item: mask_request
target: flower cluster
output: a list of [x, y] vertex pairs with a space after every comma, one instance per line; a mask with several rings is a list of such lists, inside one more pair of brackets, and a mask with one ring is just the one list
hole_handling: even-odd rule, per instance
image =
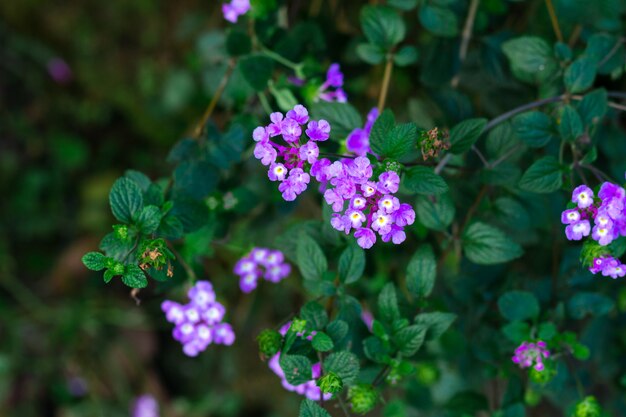
[[183, 352], [188, 356], [195, 357], [213, 343], [227, 345], [232, 345], [235, 340], [235, 334], [230, 324], [222, 322], [225, 314], [225, 309], [223, 305], [216, 301], [216, 296], [212, 284], [208, 281], [199, 281], [188, 291], [189, 303], [183, 305], [173, 301], [167, 300], [162, 303], [161, 307], [165, 314], [168, 321], [174, 324], [173, 337], [183, 345]]
[[[330, 133], [330, 125], [326, 120], [309, 121], [308, 109], [301, 105], [297, 105], [285, 115], [279, 112], [270, 114], [271, 123], [264, 127], [257, 127], [253, 133], [253, 138], [257, 143], [254, 150], [254, 155], [264, 165], [269, 166], [268, 175], [269, 179], [280, 183], [278, 188], [286, 201], [292, 201], [307, 188], [310, 181], [310, 176], [305, 170], [307, 164], [312, 164], [316, 162], [319, 155], [319, 149], [317, 142], [328, 140]], [[276, 144], [272, 138], [281, 135], [286, 145]], [[302, 140], [303, 129], [307, 139]], [[306, 125], [306, 129], [302, 128]]]
[[[329, 102], [335, 101], [343, 103], [347, 101], [347, 96], [343, 88], [344, 80], [344, 76], [340, 69], [340, 65], [336, 63], [332, 63], [327, 71], [325, 82], [319, 87], [317, 98]], [[330, 89], [334, 87], [334, 91]]]
[[373, 107], [368, 114], [366, 122], [363, 128], [356, 128], [347, 136], [346, 145], [347, 150], [359, 156], [364, 156], [368, 153], [372, 153], [369, 142], [369, 138], [373, 125], [379, 115], [378, 108]]
[[546, 343], [542, 341], [538, 341], [535, 343], [524, 342], [515, 350], [515, 354], [512, 358], [512, 361], [517, 364], [522, 368], [527, 368], [533, 366], [536, 371], [544, 371], [544, 366], [543, 359], [550, 357], [550, 352], [546, 347]]
[[239, 17], [239, 16], [243, 15], [249, 11], [251, 7], [250, 0], [231, 0], [231, 3], [226, 3], [222, 5], [222, 10], [224, 18], [228, 21], [232, 23], [236, 23]]
[[159, 408], [158, 404], [156, 400], [153, 396], [145, 394], [147, 395], [138, 396], [135, 400], [132, 409], [132, 417], [159, 417]]
[[375, 232], [379, 234], [384, 242], [391, 241], [395, 244], [401, 244], [406, 238], [404, 226], [411, 225], [415, 219], [415, 213], [409, 204], [401, 203], [394, 195], [399, 189], [400, 178], [396, 172], [390, 171], [384, 172], [378, 177], [378, 181], [372, 181], [373, 173], [373, 168], [366, 157], [358, 157], [352, 160], [331, 162], [326, 159], [321, 159], [312, 167], [311, 172], [320, 182], [327, 181], [334, 187], [324, 191], [324, 198], [334, 212], [331, 221], [332, 227], [347, 234], [354, 230], [354, 236], [361, 247], [367, 249], [371, 248], [377, 240]]
[[[316, 384], [316, 380], [321, 376], [321, 363], [313, 364], [311, 370], [313, 379], [302, 384], [294, 386], [286, 380], [284, 372], [280, 366], [279, 362], [281, 353], [279, 352], [272, 356], [268, 363], [269, 368], [280, 378], [283, 386], [286, 390], [300, 394], [313, 401], [318, 401], [322, 399], [322, 392]], [[291, 325], [291, 321], [283, 326], [279, 331], [282, 336], [285, 336]], [[324, 394], [323, 399], [326, 401], [332, 397], [332, 394]], [[303, 335], [298, 332], [299, 337]], [[308, 336], [312, 338], [312, 334]]]
[[239, 260], [234, 267], [234, 273], [240, 277], [240, 289], [245, 293], [249, 293], [254, 290], [257, 286], [258, 281], [261, 277], [270, 282], [277, 283], [287, 277], [291, 271], [291, 267], [288, 263], [284, 262], [284, 256], [282, 252], [278, 250], [272, 250], [265, 248], [254, 248], [250, 253]]
[[[621, 236], [626, 236], [626, 190], [618, 185], [605, 181], [601, 186], [595, 199], [594, 193], [587, 185], [582, 185], [575, 188], [572, 194], [572, 201], [576, 206], [562, 212], [561, 219], [562, 223], [566, 225], [565, 233], [568, 240], [579, 240], [589, 236], [602, 247], [606, 247], [617, 238]], [[589, 269], [594, 275], [600, 272], [605, 276], [610, 276], [614, 278], [626, 276], [626, 267], [617, 259], [607, 254], [599, 256], [595, 256]]]

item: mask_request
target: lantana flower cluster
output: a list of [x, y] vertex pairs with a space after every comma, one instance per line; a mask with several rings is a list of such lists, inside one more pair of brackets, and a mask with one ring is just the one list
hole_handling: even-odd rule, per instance
[[[600, 246], [605, 247], [621, 236], [626, 236], [626, 190], [618, 185], [606, 181], [601, 186], [596, 199], [593, 191], [587, 185], [582, 185], [575, 188], [572, 194], [572, 201], [577, 206], [563, 211], [561, 218], [562, 223], [566, 225], [565, 233], [568, 240], [579, 240], [589, 236]], [[602, 273], [602, 275], [614, 278], [626, 276], [626, 266], [606, 252], [600, 256], [595, 257], [589, 269], [593, 274]]]
[[[278, 352], [268, 360], [268, 366], [281, 380], [283, 386], [286, 390], [300, 394], [313, 401], [320, 401], [322, 397], [322, 393], [320, 389], [316, 384], [316, 380], [321, 376], [321, 363], [317, 363], [313, 364], [311, 370], [313, 379], [302, 384], [294, 386], [286, 380], [284, 372], [279, 364], [281, 352]], [[285, 336], [291, 325], [291, 321], [282, 326], [279, 331], [282, 336]], [[326, 401], [329, 400], [333, 394], [325, 393], [322, 398]], [[306, 337], [313, 338], [311, 334]], [[298, 333], [299, 337], [304, 334]]]
[[[416, 214], [409, 204], [402, 203], [393, 195], [399, 190], [400, 176], [394, 171], [382, 172], [377, 179], [373, 177], [373, 168], [368, 158], [361, 156], [354, 158], [347, 158], [333, 162], [326, 158], [319, 159], [319, 149], [317, 142], [328, 140], [331, 126], [325, 120], [309, 121], [308, 111], [303, 105], [297, 105], [284, 116], [281, 112], [270, 114], [271, 124], [256, 128], [253, 133], [253, 138], [257, 143], [253, 155], [269, 168], [268, 175], [270, 180], [279, 182], [279, 190], [286, 201], [292, 201], [306, 189], [312, 177], [322, 184], [325, 200], [335, 213], [332, 217], [331, 224], [335, 229], [349, 234], [353, 231], [359, 245], [367, 249], [371, 248], [377, 240], [376, 233], [386, 242], [391, 241], [395, 244], [400, 244], [407, 238], [403, 227], [413, 224]], [[288, 146], [279, 145], [272, 139], [281, 135]], [[302, 138], [305, 123], [306, 127], [306, 143]]]
[[230, 3], [224, 3], [222, 6], [222, 11], [224, 18], [228, 21], [232, 23], [236, 23], [239, 17], [245, 14], [249, 11], [251, 7], [250, 0], [231, 0]]
[[277, 283], [281, 281], [289, 275], [291, 271], [291, 266], [285, 262], [285, 258], [282, 252], [278, 250], [271, 250], [267, 248], [254, 248], [250, 253], [239, 260], [234, 267], [234, 273], [240, 277], [240, 289], [245, 293], [249, 293], [257, 287], [259, 278], [262, 278], [273, 283]]
[[542, 371], [545, 369], [544, 360], [550, 357], [550, 353], [545, 342], [541, 341], [534, 342], [527, 342], [525, 341], [516, 349], [512, 361], [517, 364], [522, 368], [527, 368], [532, 367], [537, 371]]
[[212, 284], [208, 281], [198, 281], [188, 292], [189, 302], [183, 305], [173, 301], [166, 300], [162, 303], [161, 307], [165, 314], [168, 321], [174, 324], [173, 337], [183, 345], [183, 351], [187, 356], [194, 357], [212, 344], [232, 345], [235, 340], [235, 334], [230, 324], [222, 322], [225, 314], [225, 307], [220, 303], [216, 301], [216, 296]]

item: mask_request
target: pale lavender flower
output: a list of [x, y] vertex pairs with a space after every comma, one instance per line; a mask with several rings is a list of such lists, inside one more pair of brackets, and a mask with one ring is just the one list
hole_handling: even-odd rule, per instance
[[154, 397], [148, 394], [144, 394], [136, 398], [133, 404], [131, 412], [132, 417], [159, 417], [159, 408], [158, 403]]

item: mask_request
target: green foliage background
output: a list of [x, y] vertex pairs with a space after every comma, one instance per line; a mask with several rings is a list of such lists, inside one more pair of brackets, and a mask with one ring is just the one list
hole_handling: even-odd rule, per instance
[[[338, 272], [341, 292], [332, 295], [338, 317], [351, 323], [352, 352], [360, 357], [381, 358], [380, 342], [391, 332], [398, 351], [413, 359], [409, 375], [397, 386], [380, 389], [385, 401], [373, 414], [387, 416], [568, 416], [582, 394], [595, 396], [609, 415], [625, 415], [626, 365], [624, 361], [626, 292], [621, 282], [592, 276], [579, 265], [580, 246], [566, 242], [559, 219], [574, 185], [605, 174], [622, 184], [626, 167], [624, 113], [606, 103], [623, 104], [624, 99], [604, 92], [625, 92], [624, 0], [553, 0], [564, 43], [557, 42], [545, 1], [480, 0], [465, 55], [462, 38], [471, 3], [463, 0], [387, 0], [387, 8], [364, 8], [368, 2], [316, 1], [253, 1], [256, 33], [266, 47], [290, 61], [302, 63], [295, 71], [320, 80], [330, 62], [341, 62], [351, 107], [317, 103], [312, 113], [332, 120], [334, 141], [342, 139], [378, 101], [389, 50], [393, 52], [393, 73], [385, 107], [393, 110], [397, 123], [413, 122], [421, 130], [437, 126], [450, 131], [449, 167], [437, 177], [430, 166], [408, 167], [403, 185], [419, 217], [403, 246], [380, 245], [368, 252], [363, 274], [358, 255], [330, 228], [318, 194], [312, 189], [293, 204], [284, 202], [251, 154], [250, 129], [267, 121], [262, 96], [275, 111], [311, 97], [286, 82], [292, 70], [259, 51], [251, 55], [246, 25], [233, 27], [223, 20], [217, 1], [71, 1], [57, 4], [30, 0], [0, 4], [0, 171], [0, 415], [126, 416], [133, 397], [149, 391], [158, 398], [166, 416], [292, 416], [300, 406], [300, 397], [287, 392], [259, 358], [255, 337], [265, 328], [273, 328], [312, 299], [333, 290], [323, 278], [328, 269]], [[98, 273], [86, 270], [79, 259], [129, 213], [109, 212], [109, 190], [129, 168], [143, 173], [181, 202], [172, 213], [181, 222], [168, 231], [184, 264], [174, 262], [175, 276], [141, 290], [139, 308], [119, 278], [106, 285]], [[211, 279], [225, 301], [238, 338], [232, 348], [211, 347], [195, 360], [182, 355], [158, 306], [164, 298], [183, 299], [189, 264], [197, 277]], [[240, 293], [231, 267], [253, 245], [282, 248], [295, 266], [291, 277], [279, 285], [263, 285], [249, 297]], [[572, 350], [557, 363], [556, 376], [546, 385], [533, 382], [509, 361], [515, 347], [534, 334]], [[372, 145], [378, 153], [406, 161], [422, 160], [416, 148], [402, 146], [414, 137], [386, 131], [372, 134]], [[207, 129], [202, 159], [191, 136], [225, 74], [233, 71]], [[74, 76], [68, 84], [53, 83], [45, 67], [56, 55], [68, 61]], [[356, 319], [360, 306], [374, 312], [379, 324], [372, 335]], [[347, 385], [354, 382], [344, 358], [329, 362]], [[544, 99], [537, 110], [502, 119], [510, 110]], [[140, 186], [145, 177], [130, 171], [124, 189]], [[300, 415], [323, 415], [314, 404], [305, 401]], [[378, 367], [361, 368], [360, 379], [375, 379]], [[423, 324], [448, 322], [457, 317], [449, 330]]]

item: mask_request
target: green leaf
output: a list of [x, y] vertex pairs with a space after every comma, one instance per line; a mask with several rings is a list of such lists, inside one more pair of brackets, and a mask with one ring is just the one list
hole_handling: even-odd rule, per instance
[[430, 341], [438, 339], [452, 324], [456, 320], [457, 316], [453, 313], [439, 312], [430, 312], [428, 313], [421, 313], [415, 317], [415, 324], [418, 325], [427, 327], [427, 333], [426, 340]]
[[335, 320], [327, 325], [326, 332], [331, 338], [335, 345], [339, 343], [348, 335], [349, 329], [349, 325], [345, 321], [341, 320]]
[[356, 46], [358, 47], [356, 49], [357, 54], [362, 60], [371, 65], [375, 65], [379, 64], [385, 60], [385, 51], [379, 47], [370, 43], [363, 43]]
[[553, 156], [546, 156], [536, 161], [535, 161], [523, 175], [519, 182], [519, 187], [523, 190], [538, 193], [549, 193], [558, 190], [562, 184], [562, 176], [561, 167], [558, 161]]
[[597, 125], [606, 114], [608, 110], [608, 97], [605, 89], [597, 89], [585, 95], [579, 104], [577, 110], [586, 126]]
[[446, 230], [448, 226], [452, 223], [455, 213], [455, 208], [449, 193], [445, 193], [437, 196], [420, 196], [417, 198], [415, 210], [419, 221], [427, 228], [440, 231]]
[[275, 99], [279, 108], [284, 112], [288, 111], [298, 104], [298, 100], [290, 89], [286, 88], [279, 89], [277, 88], [271, 88], [270, 91], [272, 95]]
[[309, 280], [317, 280], [321, 279], [323, 274], [328, 270], [327, 260], [322, 250], [314, 239], [305, 233], [301, 233], [297, 245], [297, 263], [304, 279]]
[[82, 257], [82, 261], [85, 266], [89, 269], [93, 271], [100, 271], [106, 267], [105, 263], [107, 259], [102, 253], [98, 252], [89, 252]]
[[363, 274], [365, 268], [366, 262], [364, 250], [357, 245], [351, 244], [344, 250], [339, 259], [338, 271], [341, 282], [348, 284], [356, 282]]
[[416, 7], [418, 2], [418, 0], [388, 0], [387, 3], [389, 5], [397, 8], [404, 11], [408, 11]]
[[370, 145], [376, 154], [377, 150], [382, 151], [387, 137], [395, 126], [395, 117], [393, 112], [389, 109], [385, 109], [377, 118], [372, 126], [369, 141], [370, 139]]
[[312, 346], [316, 351], [323, 352], [328, 352], [334, 348], [334, 344], [332, 340], [326, 333], [318, 331], [315, 335], [312, 340]]
[[560, 135], [561, 135], [562, 139], [568, 142], [573, 142], [584, 133], [583, 124], [578, 112], [570, 105], [567, 105], [562, 108], [560, 122], [558, 126]]
[[593, 59], [583, 56], [574, 61], [565, 71], [564, 78], [565, 86], [570, 93], [579, 93], [588, 89], [593, 85], [596, 75], [596, 63]]
[[435, 174], [433, 168], [422, 166], [415, 166], [407, 170], [404, 179], [404, 183], [407, 189], [415, 193], [428, 195], [444, 193], [448, 191], [448, 186], [441, 176]]
[[122, 282], [129, 287], [134, 288], [143, 288], [147, 287], [148, 281], [142, 269], [138, 266], [134, 264], [130, 264], [125, 267], [124, 275], [123, 273], [122, 278]]
[[395, 126], [389, 133], [383, 142], [370, 142], [370, 146], [375, 154], [386, 157], [396, 159], [402, 158], [415, 149], [417, 137], [417, 126], [413, 123], [406, 123]]
[[523, 254], [522, 248], [497, 228], [484, 223], [477, 222], [472, 224], [463, 232], [462, 241], [463, 247], [465, 254], [469, 260], [477, 264], [487, 265], [507, 262], [519, 257]]
[[426, 335], [427, 326], [422, 324], [415, 324], [404, 328], [396, 333], [393, 337], [393, 341], [402, 355], [407, 358], [415, 355], [423, 343]]
[[338, 140], [346, 138], [353, 129], [362, 127], [363, 122], [359, 113], [351, 104], [345, 103], [321, 101], [313, 104], [311, 111], [312, 118], [317, 119], [324, 119], [332, 126], [330, 135], [333, 139]]
[[136, 220], [136, 225], [141, 232], [145, 234], [151, 234], [155, 232], [158, 228], [160, 224], [162, 217], [161, 210], [157, 207], [153, 205], [148, 205], [143, 208], [139, 214]]
[[514, 132], [516, 136], [530, 146], [535, 148], [542, 147], [548, 144], [553, 137], [553, 123], [551, 118], [543, 112], [535, 111], [530, 111], [521, 114], [515, 117], [512, 122]]
[[410, 292], [419, 297], [425, 297], [429, 296], [433, 289], [436, 277], [436, 262], [433, 250], [431, 246], [427, 244], [423, 244], [418, 249], [413, 256], [410, 261], [407, 268], [406, 281], [407, 288]]
[[529, 340], [531, 332], [530, 326], [528, 323], [521, 321], [513, 321], [502, 327], [502, 331], [507, 338], [512, 342], [516, 344], [520, 344], [521, 342]]
[[112, 212], [115, 218], [120, 221], [126, 223], [131, 223], [134, 216], [143, 208], [143, 194], [139, 186], [133, 181], [127, 178], [119, 178], [113, 185], [109, 195], [109, 200]]
[[536, 297], [532, 293], [525, 291], [509, 291], [500, 296], [498, 300], [498, 307], [503, 317], [510, 321], [522, 321], [536, 317], [539, 315], [540, 309], [539, 303]]
[[206, 162], [198, 161], [189, 161], [179, 164], [174, 173], [174, 183], [173, 188], [176, 196], [182, 198], [190, 198], [195, 200], [199, 200], [204, 198], [214, 190], [217, 184], [218, 178], [218, 174], [215, 167]]
[[416, 48], [409, 45], [407, 45], [400, 48], [393, 56], [394, 62], [397, 66], [402, 67], [410, 65], [416, 62], [418, 58], [418, 52]]
[[323, 306], [313, 300], [304, 305], [300, 311], [300, 318], [307, 321], [307, 329], [312, 330], [321, 330], [327, 325], [328, 321], [328, 315], [325, 310]]
[[378, 304], [379, 312], [383, 319], [389, 322], [400, 318], [400, 315], [395, 287], [393, 283], [389, 282], [383, 288], [379, 295]]
[[253, 54], [240, 59], [238, 63], [239, 67], [244, 78], [254, 90], [259, 91], [265, 90], [272, 75], [274, 67], [274, 61], [270, 58], [261, 54]]
[[590, 58], [596, 62], [598, 74], [607, 75], [619, 70], [624, 64], [626, 57], [626, 51], [623, 40], [619, 37], [605, 33], [596, 33], [589, 37], [584, 55]]
[[615, 304], [612, 299], [602, 294], [590, 292], [578, 292], [567, 303], [569, 313], [573, 319], [583, 319], [586, 315], [597, 316], [595, 317], [606, 315], [614, 309]]
[[362, 8], [360, 18], [361, 26], [364, 34], [371, 44], [378, 46], [380, 48], [387, 50], [400, 42], [404, 39], [406, 31], [405, 23], [400, 15], [392, 8], [385, 6], [366, 6]]
[[116, 275], [114, 271], [110, 269], [109, 269], [105, 271], [104, 274], [103, 278], [105, 283], [109, 283], [112, 279], [112, 278], [116, 276]]
[[346, 387], [352, 385], [358, 376], [360, 368], [358, 359], [356, 355], [347, 351], [339, 351], [331, 354], [323, 360], [323, 369], [327, 372], [334, 372], [343, 382]]
[[234, 28], [229, 31], [226, 40], [226, 48], [229, 55], [233, 57], [241, 56], [250, 53], [252, 44], [250, 37], [242, 30]]
[[302, 400], [301, 406], [299, 412], [299, 417], [331, 417], [329, 413], [314, 401], [308, 399]]
[[440, 7], [432, 5], [425, 5], [419, 9], [419, 20], [423, 27], [430, 32], [436, 35], [444, 37], [455, 37], [458, 33], [458, 20], [456, 15], [448, 8]]
[[451, 142], [450, 152], [456, 154], [460, 154], [468, 151], [479, 138], [482, 133], [487, 122], [487, 120], [483, 118], [477, 118], [475, 119], [468, 119], [454, 126], [450, 131], [450, 144]]
[[285, 375], [285, 379], [292, 385], [298, 385], [310, 381], [312, 377], [311, 369], [312, 365], [310, 361], [307, 357], [300, 355], [290, 355], [282, 353], [279, 359], [279, 364]]
[[555, 324], [551, 322], [546, 322], [541, 324], [538, 328], [538, 330], [537, 334], [538, 338], [542, 340], [547, 341], [551, 340], [557, 333], [557, 329]]
[[550, 46], [544, 39], [532, 36], [523, 36], [507, 41], [502, 44], [502, 50], [509, 60], [513, 74], [519, 79], [526, 82], [535, 83], [539, 83], [545, 81], [555, 73], [558, 67]]

